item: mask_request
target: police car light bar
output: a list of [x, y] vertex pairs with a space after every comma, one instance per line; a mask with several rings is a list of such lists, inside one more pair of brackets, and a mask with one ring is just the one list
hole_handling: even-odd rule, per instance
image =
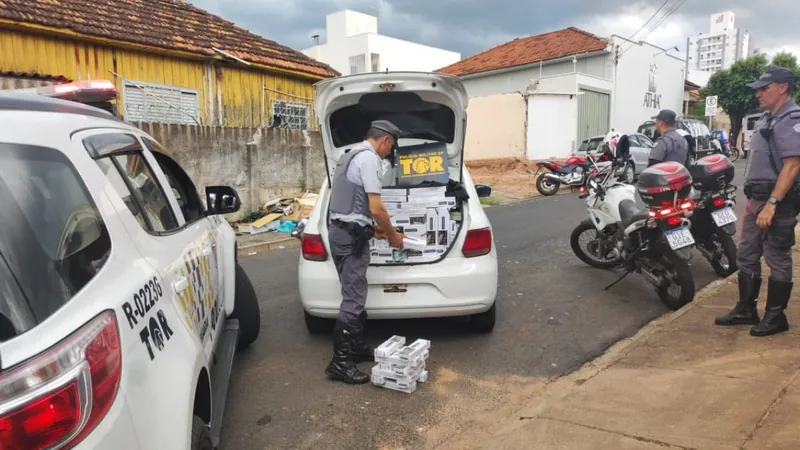
[[89, 81], [80, 81], [68, 83], [45, 86], [39, 88], [37, 92], [40, 95], [59, 97], [63, 97], [71, 95], [88, 94], [88, 95], [101, 94], [116, 96], [116, 88], [114, 84], [107, 80], [91, 80]]

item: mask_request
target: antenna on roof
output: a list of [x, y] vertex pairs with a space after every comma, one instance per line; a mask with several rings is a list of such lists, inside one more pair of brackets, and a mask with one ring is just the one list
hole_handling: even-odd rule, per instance
[[314, 44], [317, 45], [319, 45], [319, 36], [320, 35], [316, 34], [312, 36], [313, 41], [314, 39]]

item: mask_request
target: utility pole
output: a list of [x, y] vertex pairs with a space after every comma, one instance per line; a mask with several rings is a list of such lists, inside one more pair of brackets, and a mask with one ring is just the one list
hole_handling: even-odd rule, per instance
[[611, 121], [611, 128], [616, 128], [616, 121], [617, 99], [617, 82], [618, 64], [621, 56], [620, 51], [620, 45], [614, 44], [615, 48], [614, 53], [614, 71], [613, 75], [614, 79], [613, 92], [613, 104]]

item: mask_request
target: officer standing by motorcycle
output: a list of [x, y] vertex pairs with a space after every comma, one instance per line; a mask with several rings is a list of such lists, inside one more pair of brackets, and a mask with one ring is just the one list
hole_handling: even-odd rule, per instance
[[[770, 66], [758, 80], [747, 85], [755, 90], [760, 106], [767, 110], [758, 121], [751, 142], [750, 160], [743, 189], [747, 200], [737, 257], [739, 293], [739, 299], [732, 311], [715, 319], [716, 325], [732, 325], [745, 324], [754, 325], [749, 332], [754, 336], [768, 336], [787, 331], [790, 326], [784, 312], [792, 292], [792, 247], [795, 243], [794, 230], [800, 210], [800, 186], [798, 176], [800, 172], [800, 109], [791, 98], [797, 84], [792, 70]], [[765, 313], [763, 319], [759, 320], [756, 304], [761, 284], [761, 259], [762, 255], [770, 269]]]
[[388, 120], [377, 120], [372, 123], [365, 140], [352, 148], [340, 158], [333, 176], [330, 205], [329, 244], [341, 285], [342, 299], [334, 333], [333, 357], [326, 369], [328, 377], [351, 384], [362, 384], [369, 381], [369, 376], [358, 369], [355, 363], [373, 360], [373, 350], [365, 344], [364, 335], [367, 318], [365, 307], [368, 286], [366, 276], [370, 258], [369, 240], [373, 238], [387, 238], [391, 247], [402, 248], [403, 235], [392, 227], [390, 217], [381, 200], [383, 168], [382, 163], [396, 147], [401, 131]]
[[655, 121], [655, 127], [660, 136], [651, 150], [648, 163], [648, 167], [658, 163], [671, 161], [686, 165], [688, 160], [688, 144], [685, 138], [674, 129], [677, 116], [675, 112], [671, 110], [661, 110], [657, 116], [652, 117]]

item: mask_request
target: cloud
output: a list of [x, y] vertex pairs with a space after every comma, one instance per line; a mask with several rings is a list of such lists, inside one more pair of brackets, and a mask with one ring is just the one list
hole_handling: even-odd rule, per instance
[[[301, 0], [288, 1], [267, 0], [189, 0], [196, 5], [222, 16], [258, 34], [293, 48], [302, 49], [312, 45], [311, 35], [318, 34], [325, 40], [325, 15], [347, 8], [377, 16], [381, 34], [460, 52], [464, 58], [515, 38], [543, 33], [570, 26], [575, 26], [602, 36], [616, 34], [627, 38], [643, 25], [664, 2], [660, 0], [640, 0], [626, 4], [617, 0], [496, 0], [492, 2], [484, 0]], [[727, 0], [723, 6], [718, 2], [687, 0], [675, 12], [649, 33], [641, 33], [637, 37], [662, 47], [678, 46], [683, 54], [688, 36], [708, 32], [710, 14], [729, 10], [736, 13], [736, 26], [750, 31], [754, 46], [772, 54], [783, 49], [800, 54], [800, 35], [795, 31], [800, 18], [800, 8], [790, 8], [788, 0]], [[652, 25], [683, 0], [669, 0]]]

